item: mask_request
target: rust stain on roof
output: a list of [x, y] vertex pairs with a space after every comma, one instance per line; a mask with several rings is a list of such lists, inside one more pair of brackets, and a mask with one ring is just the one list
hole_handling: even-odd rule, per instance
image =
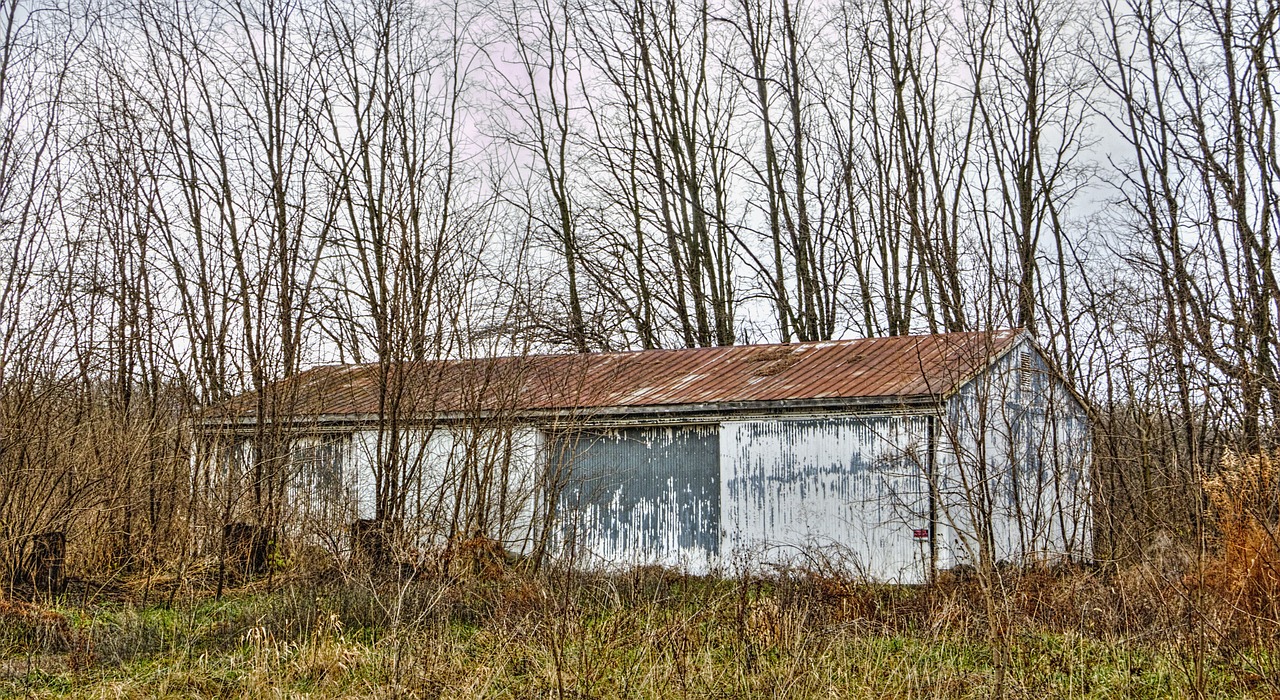
[[[403, 363], [380, 372], [377, 364], [315, 367], [273, 387], [280, 413], [304, 416], [368, 416], [390, 411], [389, 397], [398, 397], [401, 415], [480, 412], [500, 410], [563, 410], [658, 407], [697, 404], [748, 403], [814, 399], [893, 400], [948, 395], [1020, 339], [1020, 330], [993, 331], [801, 343], [568, 355], [542, 355]], [[252, 418], [257, 397], [246, 394], [210, 410], [205, 420]]]

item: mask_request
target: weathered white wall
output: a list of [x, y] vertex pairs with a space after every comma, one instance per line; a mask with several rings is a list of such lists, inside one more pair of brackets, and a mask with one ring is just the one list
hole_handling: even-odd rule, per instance
[[352, 439], [341, 432], [300, 436], [291, 445], [287, 479], [289, 495], [284, 523], [290, 536], [315, 544], [330, 547], [336, 546], [346, 534], [340, 529], [356, 518], [356, 504], [351, 482], [343, 470], [350, 457]]
[[[1021, 562], [1028, 560], [1052, 561], [1089, 555], [1088, 484], [1091, 445], [1084, 410], [1029, 343], [1022, 344], [996, 363], [990, 370], [962, 388], [945, 407], [938, 424], [939, 568], [976, 563], [983, 541], [991, 542], [994, 561]], [[1023, 367], [1023, 353], [1030, 354], [1030, 367]]]
[[834, 565], [874, 580], [916, 584], [926, 577], [928, 561], [927, 543], [914, 538], [913, 530], [928, 527], [928, 492], [924, 461], [927, 418], [908, 414], [835, 418], [781, 419], [724, 422], [721, 435], [723, 558], [730, 570], [770, 563], [801, 566]]
[[[538, 505], [537, 481], [540, 467], [541, 437], [537, 430], [525, 427], [475, 432], [472, 428], [442, 428], [409, 430], [401, 434], [401, 457], [408, 477], [405, 520], [405, 529], [416, 536], [422, 545], [440, 545], [449, 532], [482, 525], [481, 534], [499, 540], [509, 552], [526, 553], [534, 533], [535, 512]], [[385, 436], [380, 447], [377, 431], [354, 431], [347, 468], [359, 518], [375, 518], [376, 494], [375, 466], [388, 449]], [[480, 508], [486, 513], [482, 522], [476, 519]]]
[[555, 446], [550, 458], [569, 467], [564, 477], [556, 546], [574, 566], [607, 570], [640, 565], [665, 566], [705, 574], [717, 565], [720, 536], [720, 486], [718, 424], [589, 429], [546, 441]]

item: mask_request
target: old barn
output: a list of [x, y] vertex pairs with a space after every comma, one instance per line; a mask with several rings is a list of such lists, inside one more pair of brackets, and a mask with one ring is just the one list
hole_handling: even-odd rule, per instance
[[245, 485], [225, 489], [237, 513], [251, 513], [264, 473], [279, 474], [288, 514], [281, 525], [336, 544], [350, 522], [394, 519], [419, 547], [469, 533], [497, 539], [510, 551], [569, 558], [578, 566], [606, 568], [656, 564], [703, 574], [779, 565], [835, 567], [881, 581], [920, 582], [935, 571], [974, 561], [985, 551], [998, 561], [1055, 560], [1088, 555], [1090, 434], [1085, 409], [1025, 332], [1006, 330], [821, 342], [571, 355], [551, 355], [315, 368], [279, 385], [268, 402], [247, 396], [211, 412], [202, 422], [216, 483]]

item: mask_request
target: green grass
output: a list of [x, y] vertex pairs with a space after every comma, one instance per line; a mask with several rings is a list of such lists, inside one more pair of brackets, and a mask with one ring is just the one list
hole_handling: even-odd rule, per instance
[[[815, 594], [760, 584], [744, 590], [732, 583], [676, 582], [653, 587], [604, 582], [574, 586], [566, 598], [552, 582], [411, 586], [397, 618], [394, 592], [292, 583], [270, 593], [240, 594], [218, 601], [193, 597], [172, 608], [118, 604], [56, 610], [70, 622], [62, 641], [20, 635], [14, 625], [1, 633], [0, 696], [115, 698], [187, 697], [656, 698], [949, 698], [990, 697], [1004, 668], [1003, 687], [1010, 698], [1196, 698], [1196, 656], [1176, 637], [1142, 641], [1120, 635], [1096, 636], [1026, 624], [1011, 627], [994, 643], [985, 624], [930, 625], [928, 616], [900, 621], [891, 610], [876, 620], [835, 605]], [[1217, 649], [1203, 655], [1200, 685], [1206, 697], [1275, 697], [1278, 685], [1264, 674], [1277, 660], [1265, 650], [1249, 647], [1227, 653]], [[885, 592], [898, 605], [917, 593]]]

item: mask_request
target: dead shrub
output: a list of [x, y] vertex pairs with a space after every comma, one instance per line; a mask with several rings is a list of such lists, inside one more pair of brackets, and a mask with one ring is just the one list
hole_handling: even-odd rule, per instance
[[993, 580], [984, 584], [972, 570], [940, 572], [937, 581], [925, 589], [921, 599], [927, 624], [934, 632], [963, 633], [986, 629], [989, 622], [984, 585], [990, 585], [997, 608], [1007, 615], [1008, 622], [1025, 629], [1053, 633], [1069, 633], [1085, 635], [1150, 634], [1170, 631], [1167, 618], [1176, 614], [1176, 608], [1170, 609], [1166, 588], [1152, 583], [1149, 570], [1139, 574], [1134, 568], [1112, 571], [1085, 565], [1068, 564], [1055, 566], [1009, 567], [993, 573]]
[[928, 618], [928, 593], [924, 587], [877, 583], [827, 567], [819, 568], [778, 568], [776, 578], [766, 579], [783, 610], [807, 625], [841, 627], [888, 634], [902, 632], [923, 626]]
[[492, 580], [502, 578], [506, 571], [510, 558], [500, 542], [486, 537], [478, 536], [469, 538], [456, 538], [449, 543], [442, 557], [445, 563], [444, 569], [450, 577], [456, 580], [466, 580], [473, 579]]
[[794, 611], [782, 608], [774, 598], [770, 597], [751, 601], [747, 605], [745, 621], [745, 633], [747, 640], [762, 648], [782, 646], [791, 641], [800, 629]]
[[8, 647], [10, 651], [47, 653], [66, 650], [71, 647], [74, 635], [69, 620], [62, 614], [34, 604], [13, 600], [0, 599], [0, 651], [5, 651], [4, 647]]
[[1280, 467], [1269, 453], [1243, 455], [1229, 451], [1222, 459], [1217, 472], [1201, 482], [1208, 503], [1210, 520], [1215, 529], [1218, 546], [1216, 556], [1206, 561], [1200, 576], [1188, 576], [1188, 586], [1201, 586], [1225, 605], [1225, 618], [1240, 623], [1273, 622], [1280, 619], [1280, 504]]

